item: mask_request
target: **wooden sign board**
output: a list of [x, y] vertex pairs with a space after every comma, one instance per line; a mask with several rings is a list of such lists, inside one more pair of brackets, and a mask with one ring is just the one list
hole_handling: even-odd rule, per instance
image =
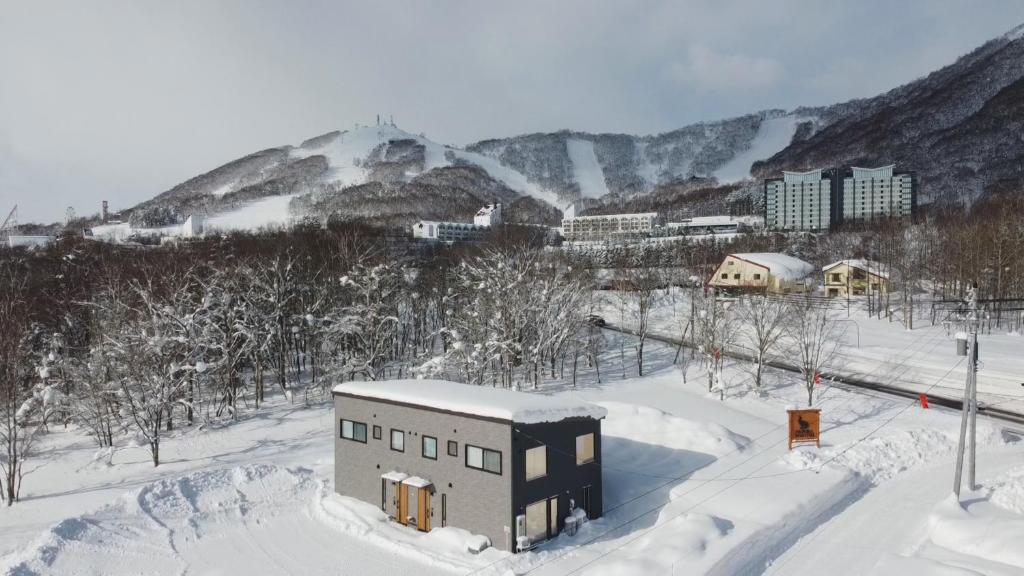
[[794, 444], [809, 443], [813, 443], [820, 448], [820, 409], [797, 409], [795, 410], [787, 410], [789, 421], [789, 449], [791, 450]]

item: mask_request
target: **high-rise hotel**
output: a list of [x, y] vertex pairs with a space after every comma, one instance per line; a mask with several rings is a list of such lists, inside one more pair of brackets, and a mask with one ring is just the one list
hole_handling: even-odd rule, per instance
[[916, 190], [914, 174], [909, 172], [894, 173], [894, 165], [875, 168], [864, 168], [852, 167], [844, 172], [842, 183], [842, 210], [841, 217], [843, 221], [868, 221], [878, 219], [910, 217], [916, 207]]
[[768, 228], [780, 230], [815, 231], [829, 230], [842, 222], [860, 222], [880, 219], [910, 217], [916, 208], [917, 182], [912, 172], [894, 172], [894, 165], [876, 168], [819, 169], [806, 172], [783, 172], [783, 177], [765, 180], [765, 221]]
[[836, 199], [835, 171], [818, 169], [806, 172], [783, 172], [783, 178], [769, 179], [765, 181], [765, 226], [771, 229], [816, 231], [828, 230], [834, 221], [833, 212], [838, 203]]

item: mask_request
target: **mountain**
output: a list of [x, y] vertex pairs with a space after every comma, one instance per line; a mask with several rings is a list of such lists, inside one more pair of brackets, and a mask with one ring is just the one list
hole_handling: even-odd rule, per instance
[[815, 111], [827, 124], [792, 143], [753, 168], [754, 175], [763, 177], [785, 169], [807, 169], [823, 166], [853, 165], [872, 166], [894, 163], [902, 168], [916, 171], [920, 179], [923, 200], [934, 202], [970, 202], [983, 194], [1004, 189], [1020, 189], [1024, 183], [1024, 52], [1024, 29], [1024, 24], [1005, 35], [990, 41], [952, 64], [915, 81], [873, 98], [851, 102]]
[[893, 163], [917, 173], [921, 184], [920, 203], [969, 203], [987, 193], [1021, 189], [1024, 182], [1024, 25], [924, 77], [875, 97], [820, 107], [762, 111], [730, 119], [699, 123], [656, 135], [598, 134], [569, 131], [530, 134], [477, 142], [462, 148], [443, 145], [388, 124], [330, 132], [298, 144], [259, 151], [189, 180], [128, 211], [133, 222], [159, 226], [180, 221], [192, 213], [206, 214], [213, 222], [249, 227], [286, 221], [287, 217], [356, 218], [405, 223], [418, 219], [468, 219], [479, 205], [497, 200], [506, 204], [508, 217], [520, 222], [557, 222], [561, 209], [571, 204], [599, 212], [645, 208], [686, 213], [757, 210], [757, 179], [783, 171], [846, 165], [876, 166]]

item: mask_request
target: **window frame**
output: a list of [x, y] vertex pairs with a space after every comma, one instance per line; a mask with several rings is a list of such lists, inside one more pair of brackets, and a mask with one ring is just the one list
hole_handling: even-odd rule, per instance
[[[438, 447], [437, 438], [432, 436], [426, 435], [421, 435], [421, 456], [428, 459], [434, 460], [438, 459], [437, 449]], [[432, 456], [427, 455], [426, 450], [427, 441], [428, 439], [433, 441], [434, 455]]]
[[[367, 427], [366, 423], [342, 418], [339, 421], [339, 438], [365, 444], [367, 443]], [[352, 424], [352, 434], [350, 437], [344, 435], [344, 425], [346, 422]], [[356, 431], [358, 426], [362, 427], [363, 432], [361, 441], [357, 436]]]
[[[576, 465], [580, 466], [596, 462], [597, 460], [596, 435], [593, 431], [589, 433], [581, 434], [576, 436], [575, 449]], [[590, 435], [591, 439], [591, 454], [588, 460], [581, 461], [580, 456], [579, 443], [581, 438], [585, 437]]]
[[[464, 462], [466, 467], [471, 469], [478, 470], [501, 476], [503, 471], [503, 460], [501, 451], [486, 448], [466, 443], [465, 448], [465, 453]], [[497, 453], [498, 457], [498, 470], [496, 471], [486, 468], [486, 456], [487, 452]], [[469, 463], [470, 450], [472, 447], [481, 451], [481, 467], [474, 466]]]
[[454, 457], [458, 457], [458, 441], [454, 440], [448, 440], [447, 443], [447, 452], [448, 456]]
[[[524, 451], [524, 474], [526, 483], [527, 482], [548, 476], [547, 469], [547, 452], [546, 445], [542, 444], [529, 448]], [[543, 465], [543, 472], [540, 474], [532, 476], [529, 475], [530, 468], [529, 464], [530, 460], [529, 453], [536, 450], [543, 450], [543, 457], [542, 461]]]
[[[399, 429], [391, 428], [390, 431], [389, 446], [392, 451], [400, 452], [404, 453], [404, 447], [405, 431]], [[402, 444], [401, 448], [395, 448], [395, 434], [397, 431], [402, 439]]]
[[373, 425], [372, 430], [372, 435], [373, 439], [378, 440], [382, 440], [382, 429], [380, 425]]

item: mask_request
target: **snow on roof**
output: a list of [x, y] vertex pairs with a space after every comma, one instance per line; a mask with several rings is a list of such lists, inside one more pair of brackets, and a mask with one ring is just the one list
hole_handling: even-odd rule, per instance
[[479, 216], [484, 216], [492, 214], [496, 208], [496, 204], [488, 204], [479, 209], [476, 215]]
[[382, 479], [391, 481], [396, 482], [403, 482], [408, 476], [407, 474], [393, 470], [388, 472], [381, 475]]
[[432, 485], [432, 482], [423, 478], [416, 476], [411, 476], [401, 481], [401, 483], [410, 486], [418, 488], [424, 488]]
[[418, 405], [436, 409], [510, 421], [524, 424], [559, 421], [567, 418], [578, 417], [603, 418], [607, 412], [604, 408], [585, 402], [572, 400], [563, 396], [548, 396], [536, 393], [519, 392], [486, 386], [472, 385], [440, 380], [392, 380], [386, 381], [350, 382], [334, 386], [333, 393]]
[[813, 272], [814, 268], [811, 264], [797, 258], [781, 253], [735, 253], [730, 256], [758, 264], [767, 268], [772, 275], [783, 280], [798, 280], [804, 278]]
[[823, 266], [822, 271], [826, 271], [840, 265], [845, 264], [850, 267], [859, 269], [882, 278], [888, 278], [888, 274], [883, 265], [877, 262], [864, 259], [845, 259]]

